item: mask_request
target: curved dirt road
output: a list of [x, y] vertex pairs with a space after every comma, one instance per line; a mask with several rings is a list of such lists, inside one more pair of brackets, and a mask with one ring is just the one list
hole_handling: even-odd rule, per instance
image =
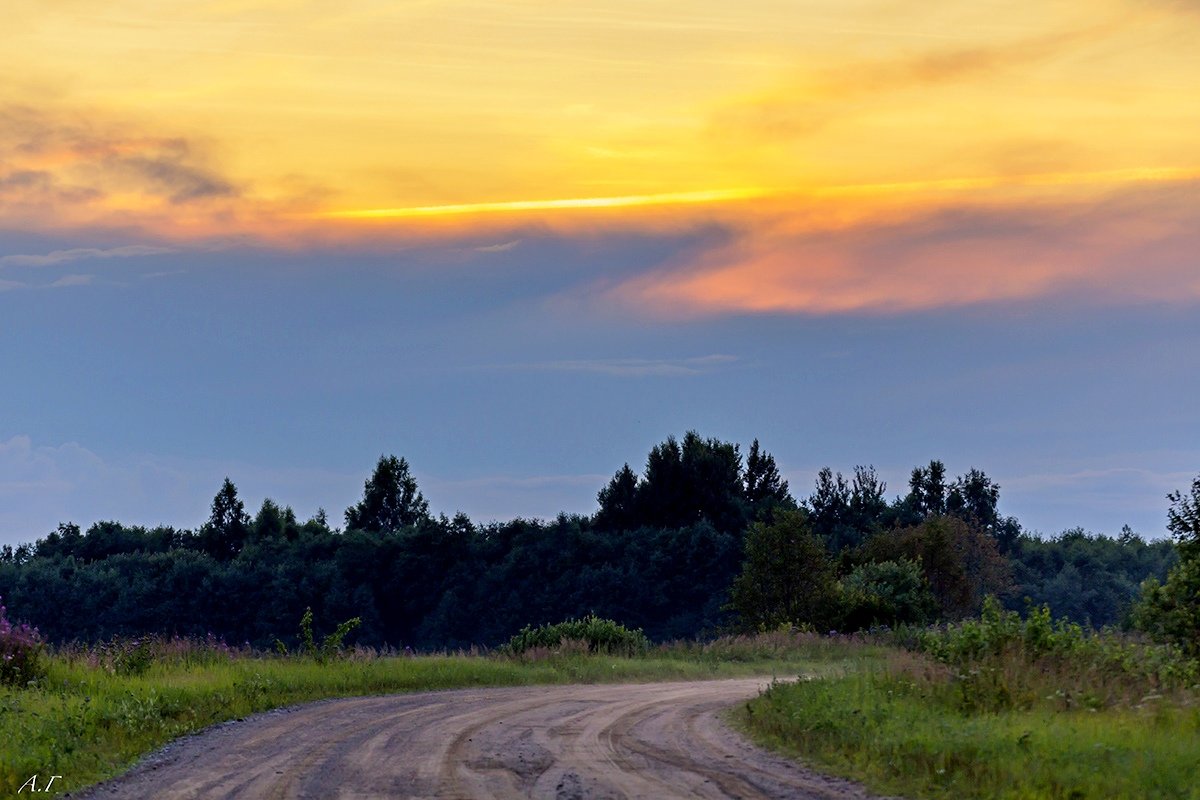
[[720, 723], [719, 712], [756, 695], [768, 679], [740, 679], [705, 682], [521, 687], [447, 691], [326, 701], [268, 713], [189, 737], [152, 756], [128, 774], [84, 793], [86, 798], [440, 798], [459, 800], [536, 797], [575, 800], [579, 798], [867, 798], [867, 794], [852, 784], [813, 773], [755, 747]]

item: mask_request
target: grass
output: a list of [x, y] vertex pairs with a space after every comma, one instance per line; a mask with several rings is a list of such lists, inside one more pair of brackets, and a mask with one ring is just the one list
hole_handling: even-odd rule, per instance
[[218, 649], [199, 644], [157, 643], [154, 648], [121, 646], [104, 650], [63, 650], [49, 656], [46, 674], [32, 686], [0, 689], [0, 795], [11, 795], [33, 775], [63, 775], [53, 786], [59, 792], [79, 789], [119, 773], [143, 755], [180, 736], [218, 723], [274, 708], [325, 698], [482, 686], [712, 679], [725, 677], [835, 670], [854, 648], [803, 635], [776, 634], [771, 636], [726, 638], [710, 644], [680, 643], [653, 648], [639, 658], [588, 654], [570, 641], [555, 649], [534, 648], [519, 656], [476, 654], [406, 656], [359, 650], [344, 659], [321, 662], [310, 658]]
[[1066, 623], [1050, 624], [1048, 611], [1035, 611], [1024, 621], [994, 609], [982, 619], [921, 634], [918, 652], [897, 648], [853, 671], [826, 679], [776, 685], [732, 714], [735, 722], [761, 743], [781, 750], [822, 770], [863, 781], [871, 790], [917, 798], [1129, 798], [1200, 799], [1200, 679], [1197, 665], [1170, 648], [1155, 647], [1111, 633], [1088, 633]]
[[739, 722], [762, 743], [780, 749], [823, 770], [860, 780], [876, 791], [928, 798], [1180, 798], [1200, 798], [1200, 708], [1151, 699], [1138, 708], [1060, 711], [1043, 708], [979, 714], [965, 713], [940, 703], [910, 683], [870, 670], [838, 678], [775, 686], [736, 714]]

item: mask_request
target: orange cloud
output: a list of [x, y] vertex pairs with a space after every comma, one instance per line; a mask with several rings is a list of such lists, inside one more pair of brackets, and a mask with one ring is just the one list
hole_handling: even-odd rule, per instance
[[1084, 297], [1105, 302], [1194, 302], [1200, 299], [1200, 232], [1194, 225], [1200, 206], [1196, 193], [1200, 181], [1125, 190], [1099, 202], [1054, 200], [1020, 206], [960, 204], [929, 208], [912, 215], [861, 220], [841, 227], [815, 226], [779, 216], [743, 224], [731, 242], [708, 252], [691, 253], [665, 268], [635, 278], [602, 293], [606, 301], [631, 306], [649, 315], [673, 317], [736, 313], [895, 313], [1052, 297]]

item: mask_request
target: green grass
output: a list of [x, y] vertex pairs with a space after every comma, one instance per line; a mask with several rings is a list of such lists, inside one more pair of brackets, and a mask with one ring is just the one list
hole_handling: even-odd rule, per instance
[[1193, 693], [1145, 696], [1132, 703], [1090, 709], [1059, 689], [1034, 703], [997, 711], [963, 710], [960, 676], [931, 673], [914, 681], [912, 671], [873, 665], [840, 677], [777, 686], [733, 714], [736, 722], [762, 743], [777, 748], [821, 769], [865, 782], [872, 790], [918, 798], [1193, 798], [1200, 798], [1200, 708]]
[[11, 795], [34, 774], [64, 776], [53, 787], [60, 791], [75, 790], [120, 773], [143, 755], [180, 736], [220, 722], [287, 705], [325, 698], [482, 686], [710, 679], [751, 675], [787, 675], [834, 668], [851, 650], [810, 637], [781, 635], [727, 639], [708, 645], [682, 643], [653, 649], [644, 656], [632, 658], [584, 654], [570, 648], [531, 650], [519, 658], [488, 655], [378, 656], [369, 653], [325, 663], [293, 656], [190, 654], [182, 658], [150, 661], [138, 666], [139, 674], [124, 674], [76, 652], [50, 656], [47, 673], [36, 685], [20, 688], [0, 687], [0, 795]]

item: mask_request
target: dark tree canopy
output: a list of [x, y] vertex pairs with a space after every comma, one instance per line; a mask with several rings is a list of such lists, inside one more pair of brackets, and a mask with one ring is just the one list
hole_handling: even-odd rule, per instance
[[737, 445], [712, 438], [705, 439], [690, 430], [681, 442], [672, 436], [650, 449], [642, 479], [637, 480], [627, 463], [598, 495], [600, 507], [595, 519], [597, 525], [610, 529], [628, 528], [635, 524], [664, 528], [681, 528], [706, 520], [721, 532], [739, 532], [745, 528], [749, 511], [744, 495], [741, 456]]
[[268, 539], [285, 538], [290, 535], [294, 535], [297, 523], [294, 511], [290, 507], [282, 508], [272, 499], [266, 498], [254, 519], [252, 530], [253, 539]]
[[0, 597], [56, 642], [153, 633], [220, 636], [261, 646], [293, 634], [306, 607], [312, 606], [318, 622], [362, 617], [356, 642], [438, 648], [498, 644], [520, 627], [594, 613], [645, 629], [652, 638], [692, 637], [738, 625], [750, 628], [791, 623], [843, 630], [968, 615], [990, 591], [1019, 611], [1025, 597], [1094, 626], [1123, 622], [1148, 575], [1133, 616], [1151, 635], [1186, 647], [1200, 636], [1200, 478], [1188, 492], [1172, 493], [1168, 519], [1179, 546], [1167, 540], [1148, 543], [1128, 529], [1115, 538], [1071, 530], [1051, 540], [1028, 535], [999, 510], [999, 486], [976, 468], [950, 482], [938, 461], [916, 470], [907, 495], [888, 503], [885, 486], [872, 467], [856, 467], [850, 479], [826, 467], [817, 477], [814, 493], [797, 509], [773, 457], [754, 441], [743, 465], [738, 446], [691, 432], [653, 447], [641, 476], [626, 464], [598, 494], [600, 508], [593, 518], [563, 514], [550, 523], [522, 519], [479, 526], [464, 515], [432, 517], [405, 460], [385, 455], [365, 483], [362, 501], [346, 511], [347, 531], [332, 530], [323, 511], [302, 523], [289, 507], [266, 498], [251, 520], [229, 478], [213, 499], [211, 514], [195, 531], [97, 521], [85, 532], [69, 521], [32, 545], [0, 547]]
[[854, 532], [848, 531], [851, 495], [848, 483], [840, 472], [835, 474], [828, 466], [820, 470], [816, 479], [814, 492], [807, 500], [805, 504], [808, 511], [813, 533], [826, 543], [830, 550], [835, 552], [843, 546], [860, 537]]
[[998, 509], [1000, 487], [980, 469], [972, 468], [964, 475], [957, 478], [949, 488], [945, 505], [947, 513], [957, 517], [982, 530], [995, 539], [1002, 552], [1009, 552], [1014, 545], [1020, 533], [1020, 526], [1015, 518], [1002, 516]]
[[427, 521], [429, 517], [428, 503], [419, 491], [406, 459], [393, 456], [381, 456], [371, 477], [365, 482], [363, 499], [357, 504], [347, 509], [345, 515], [347, 529], [379, 533], [389, 533]]

